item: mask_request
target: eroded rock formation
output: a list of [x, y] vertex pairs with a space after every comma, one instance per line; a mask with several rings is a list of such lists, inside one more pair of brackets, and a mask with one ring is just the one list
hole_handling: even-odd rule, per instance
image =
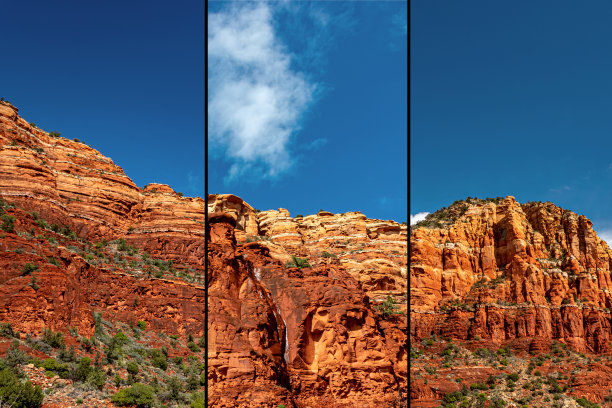
[[460, 205], [461, 212], [451, 217], [446, 226], [413, 228], [411, 232], [411, 337], [418, 340], [437, 333], [459, 339], [488, 338], [498, 343], [514, 340], [526, 340], [536, 348], [555, 339], [568, 344], [577, 350], [597, 352], [608, 350], [610, 339], [610, 308], [612, 303], [610, 271], [612, 252], [606, 243], [597, 237], [591, 222], [587, 218], [549, 203], [518, 203], [512, 196], [496, 202], [459, 203], [431, 218], [446, 217]]
[[271, 403], [294, 403], [298, 406], [360, 407], [391, 406], [402, 396], [407, 397], [407, 372], [406, 315], [394, 315], [386, 321], [373, 308], [359, 281], [339, 263], [322, 263], [309, 268], [286, 268], [282, 262], [272, 256], [265, 240], [237, 245], [235, 238], [236, 218], [229, 213], [212, 213], [209, 218], [211, 232], [209, 282], [209, 394], [212, 406], [227, 407], [265, 406]]
[[141, 190], [124, 174], [122, 169], [96, 150], [81, 142], [56, 136], [40, 129], [19, 116], [17, 108], [3, 101], [0, 105], [0, 191], [3, 196], [23, 208], [39, 212], [41, 217], [49, 222], [69, 226], [79, 237], [91, 240], [124, 238], [129, 242], [155, 255], [160, 255], [203, 267], [204, 251], [204, 199], [182, 197], [166, 185], [152, 184]]

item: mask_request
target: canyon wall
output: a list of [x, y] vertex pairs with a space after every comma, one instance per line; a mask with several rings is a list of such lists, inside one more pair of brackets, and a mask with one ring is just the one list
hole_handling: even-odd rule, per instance
[[428, 217], [425, 221], [411, 229], [410, 242], [410, 295], [410, 335], [413, 340], [420, 340], [435, 334], [463, 340], [479, 338], [492, 340], [496, 345], [507, 341], [527, 350], [545, 350], [552, 340], [562, 341], [578, 351], [603, 352], [609, 350], [612, 300], [610, 271], [612, 252], [606, 243], [599, 238], [587, 218], [549, 203], [534, 202], [522, 204], [510, 197], [488, 201], [474, 199], [456, 203]]

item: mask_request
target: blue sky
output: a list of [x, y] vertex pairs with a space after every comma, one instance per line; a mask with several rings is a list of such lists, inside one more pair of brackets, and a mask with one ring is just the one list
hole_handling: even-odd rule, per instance
[[45, 130], [61, 132], [64, 137], [80, 139], [114, 160], [140, 188], [151, 182], [165, 183], [188, 196], [204, 196], [204, 60], [205, 14], [203, 1], [183, 1], [180, 5], [159, 1], [73, 1], [51, 1], [5, 2], [2, 7], [3, 19], [2, 64], [0, 79], [0, 95], [18, 107], [22, 116]]
[[549, 201], [590, 218], [599, 234], [612, 238], [612, 212], [609, 204], [612, 200], [612, 48], [611, 3], [606, 1], [572, 2], [567, 1], [516, 3], [481, 1], [413, 1], [411, 5], [411, 64], [410, 213], [431, 212], [467, 196], [488, 197], [512, 195], [520, 201]]
[[261, 210], [287, 208], [292, 215], [316, 213], [320, 208], [336, 213], [359, 210], [371, 218], [407, 221], [407, 6], [405, 2], [224, 2], [209, 3], [209, 102], [210, 134], [209, 189], [211, 193], [234, 193]]

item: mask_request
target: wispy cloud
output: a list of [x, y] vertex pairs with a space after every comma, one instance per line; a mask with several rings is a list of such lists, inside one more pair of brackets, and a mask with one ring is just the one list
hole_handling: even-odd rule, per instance
[[325, 138], [317, 138], [309, 143], [305, 148], [308, 150], [317, 150], [325, 146], [328, 142], [329, 141]]
[[410, 225], [413, 225], [420, 221], [424, 220], [429, 213], [430, 212], [420, 212], [414, 215], [412, 214], [410, 214]]
[[564, 185], [558, 188], [551, 188], [550, 187], [549, 192], [554, 193], [560, 193], [564, 192], [569, 191], [571, 190], [570, 186], [566, 185]]
[[283, 43], [274, 27], [274, 11], [268, 3], [256, 3], [236, 2], [219, 12], [209, 15], [209, 120], [211, 144], [224, 152], [224, 156], [231, 164], [226, 180], [231, 180], [247, 172], [266, 178], [274, 178], [288, 170], [294, 164], [289, 149], [290, 140], [300, 128], [300, 123], [303, 115], [313, 101], [317, 85], [304, 74], [292, 68], [292, 54]]
[[602, 230], [602, 231], [597, 233], [600, 239], [604, 240], [608, 245], [608, 246], [612, 246], [612, 230]]
[[399, 13], [394, 15], [392, 20], [393, 24], [396, 28], [400, 30], [400, 32], [404, 34], [402, 35], [407, 35], [407, 13], [405, 12], [401, 12]]

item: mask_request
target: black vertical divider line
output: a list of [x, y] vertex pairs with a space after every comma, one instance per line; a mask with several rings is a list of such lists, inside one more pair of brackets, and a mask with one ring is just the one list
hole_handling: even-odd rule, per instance
[[[407, 213], [408, 227], [406, 236], [407, 244], [407, 289], [407, 311], [408, 315], [407, 322], [407, 331], [406, 344], [407, 350], [410, 350], [410, 297], [410, 290], [411, 286], [410, 277], [410, 256], [411, 252], [410, 243], [410, 140], [411, 132], [410, 128], [411, 114], [411, 103], [410, 96], [411, 74], [410, 68], [411, 58], [410, 50], [411, 30], [411, 0], [408, 0], [407, 9], [407, 23], [408, 27], [407, 34], [407, 59], [408, 65], [407, 73], [408, 79], [407, 84], [408, 88], [407, 97], [407, 107], [408, 105], [407, 120], [408, 124], [407, 129], [407, 137], [408, 141], [407, 146], [407, 159], [408, 168], [407, 168], [409, 175], [407, 181]], [[410, 384], [411, 376], [410, 365], [410, 359], [408, 359], [407, 364], [408, 384]], [[406, 395], [406, 399], [408, 399], [410, 394], [408, 390], [408, 395]]]
[[205, 0], [205, 37], [204, 41], [205, 59], [205, 104], [204, 127], [205, 131], [204, 140], [204, 182], [205, 186], [204, 190], [205, 214], [205, 227], [204, 246], [205, 250], [204, 265], [205, 304], [205, 308], [204, 347], [204, 363], [205, 377], [204, 398], [206, 406], [208, 406], [208, 248], [209, 236], [208, 213], [208, 39], [208, 0]]

